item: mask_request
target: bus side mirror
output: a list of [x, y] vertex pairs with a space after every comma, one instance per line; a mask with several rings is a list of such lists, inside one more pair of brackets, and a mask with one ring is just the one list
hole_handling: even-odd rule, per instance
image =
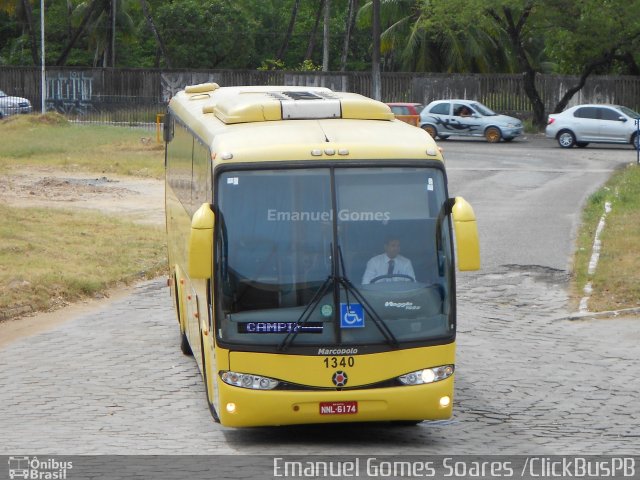
[[192, 217], [188, 254], [188, 270], [190, 279], [210, 279], [212, 275], [213, 243], [213, 231], [215, 223], [215, 216], [210, 204], [204, 202]]
[[163, 139], [165, 143], [169, 143], [173, 138], [173, 127], [172, 116], [169, 111], [164, 115], [163, 130]]
[[454, 205], [452, 209], [456, 242], [458, 263], [458, 267], [460, 271], [480, 270], [480, 261], [479, 240], [475, 215], [471, 205], [461, 197], [456, 197]]

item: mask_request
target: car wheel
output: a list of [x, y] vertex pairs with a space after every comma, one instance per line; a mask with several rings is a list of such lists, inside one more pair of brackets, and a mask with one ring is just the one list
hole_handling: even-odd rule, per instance
[[576, 142], [574, 134], [571, 131], [565, 130], [560, 132], [557, 136], [557, 140], [560, 147], [565, 148], [569, 148], [573, 147]]
[[576, 146], [582, 148], [583, 148], [587, 146], [588, 146], [588, 142], [576, 142]]
[[421, 127], [424, 129], [434, 140], [436, 138], [437, 134], [437, 129], [432, 125], [425, 125]]
[[640, 136], [636, 133], [632, 136], [631, 143], [636, 150], [640, 150]]
[[500, 141], [501, 137], [501, 130], [496, 127], [490, 127], [485, 130], [485, 136], [486, 140], [490, 143], [497, 143]]

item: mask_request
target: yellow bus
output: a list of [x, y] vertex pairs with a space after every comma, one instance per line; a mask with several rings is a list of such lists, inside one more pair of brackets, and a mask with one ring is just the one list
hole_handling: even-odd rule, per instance
[[449, 198], [443, 156], [430, 136], [420, 129], [396, 120], [387, 105], [365, 97], [318, 87], [272, 86], [223, 87], [210, 83], [187, 87], [170, 100], [164, 127], [166, 178], [166, 221], [171, 291], [179, 325], [183, 353], [193, 355], [203, 376], [209, 408], [215, 420], [234, 427], [341, 422], [386, 421], [410, 423], [451, 417], [454, 388], [456, 319], [455, 263], [461, 271], [480, 268], [476, 220], [471, 206], [461, 198]]

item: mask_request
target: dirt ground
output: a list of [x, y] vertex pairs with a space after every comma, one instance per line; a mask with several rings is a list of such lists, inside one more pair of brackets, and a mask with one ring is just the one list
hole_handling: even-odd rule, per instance
[[111, 176], [99, 176], [83, 173], [76, 173], [45, 169], [24, 170], [19, 173], [3, 175], [0, 179], [0, 202], [11, 206], [26, 207], [48, 207], [100, 212], [122, 216], [141, 223], [159, 225], [164, 225], [164, 185], [162, 180]]
[[[142, 224], [164, 225], [164, 184], [161, 180], [124, 177], [95, 175], [62, 171], [50, 169], [35, 169], [25, 170], [21, 168], [20, 173], [9, 173], [0, 177], [0, 203], [18, 207], [45, 207], [62, 208], [83, 211], [93, 211], [120, 216]], [[50, 329], [85, 312], [102, 306], [126, 294], [128, 290], [124, 288], [110, 292], [103, 298], [89, 299], [52, 312], [39, 313], [11, 320], [0, 322], [0, 347], [19, 338]]]

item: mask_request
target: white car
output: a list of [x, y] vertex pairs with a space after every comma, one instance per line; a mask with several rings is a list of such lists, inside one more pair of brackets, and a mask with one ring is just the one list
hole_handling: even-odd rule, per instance
[[586, 104], [572, 107], [558, 114], [550, 114], [545, 132], [548, 138], [555, 138], [560, 146], [564, 148], [570, 148], [574, 146], [585, 147], [590, 143], [612, 143], [631, 144], [638, 148], [639, 141], [637, 120], [640, 114], [624, 106], [596, 104]]
[[32, 110], [32, 106], [29, 100], [21, 97], [9, 96], [0, 89], [0, 119], [12, 115], [30, 113]]
[[495, 143], [502, 139], [507, 142], [522, 134], [523, 126], [519, 119], [504, 115], [498, 114], [479, 102], [467, 100], [452, 99], [434, 101], [427, 105], [420, 113], [420, 126], [434, 138], [446, 139], [451, 136], [474, 136], [485, 137], [488, 142]]

